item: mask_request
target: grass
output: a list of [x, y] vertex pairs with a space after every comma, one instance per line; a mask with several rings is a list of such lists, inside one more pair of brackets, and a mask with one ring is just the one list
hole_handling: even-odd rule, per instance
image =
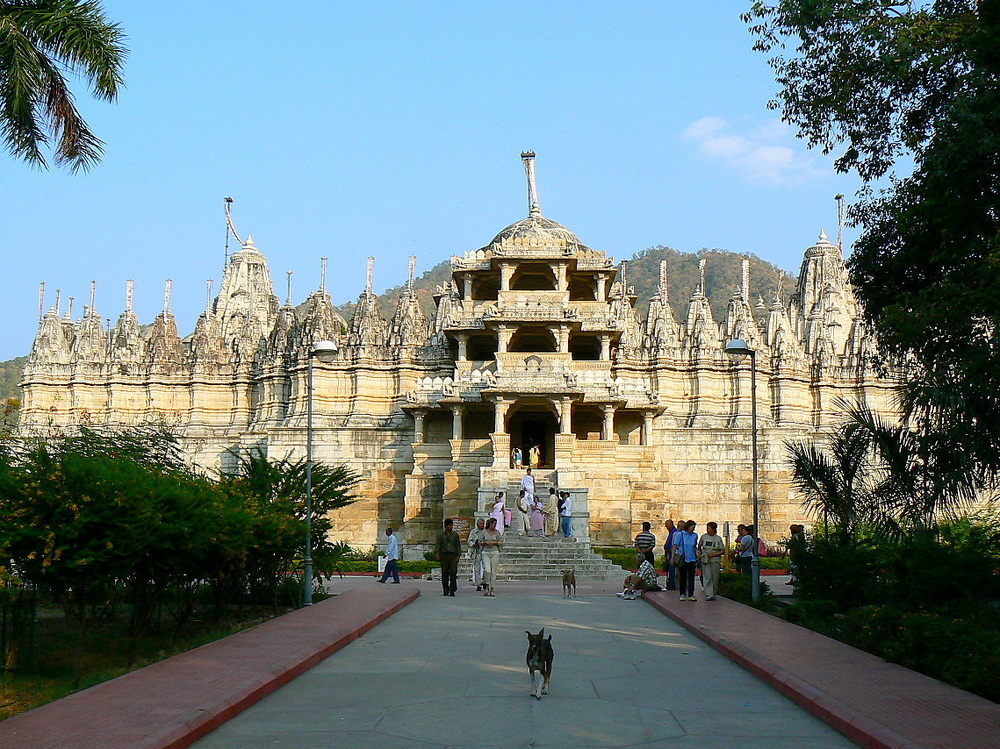
[[87, 635], [81, 679], [74, 679], [79, 633], [77, 622], [63, 617], [60, 609], [39, 606], [34, 635], [35, 663], [21, 666], [17, 672], [0, 677], [0, 720], [4, 719], [174, 655], [200, 646], [254, 626], [271, 617], [260, 618], [234, 623], [202, 623], [194, 625], [189, 632], [179, 637], [167, 631], [152, 632], [130, 637], [125, 619], [93, 624]]

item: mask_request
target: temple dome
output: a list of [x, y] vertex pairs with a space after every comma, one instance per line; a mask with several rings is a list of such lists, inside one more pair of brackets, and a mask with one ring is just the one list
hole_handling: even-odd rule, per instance
[[520, 240], [530, 242], [534, 240], [540, 244], [571, 245], [582, 245], [580, 241], [574, 233], [562, 225], [552, 220], [539, 215], [529, 215], [529, 216], [505, 228], [491, 241], [490, 245], [506, 244]]

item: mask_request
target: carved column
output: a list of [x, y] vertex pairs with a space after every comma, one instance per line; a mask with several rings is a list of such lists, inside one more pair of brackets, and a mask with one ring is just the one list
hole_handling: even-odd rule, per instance
[[596, 297], [598, 302], [606, 302], [606, 280], [603, 273], [599, 273], [596, 277]]
[[463, 426], [463, 421], [464, 407], [460, 405], [455, 405], [452, 407], [453, 419], [453, 440], [460, 440], [464, 439]]
[[498, 343], [498, 353], [504, 353], [508, 352], [508, 347], [512, 336], [513, 330], [506, 326], [501, 325], [497, 327]]
[[466, 273], [461, 275], [462, 295], [463, 300], [472, 300], [472, 281], [471, 274]]
[[424, 443], [424, 428], [425, 410], [414, 411], [414, 443]]
[[568, 326], [559, 325], [554, 332], [556, 336], [558, 345], [558, 351], [561, 353], [569, 353], [569, 345], [570, 331]]
[[609, 361], [611, 357], [610, 350], [610, 335], [604, 334], [599, 336], [600, 346], [601, 347], [600, 356], [600, 361]]
[[650, 445], [652, 440], [652, 430], [653, 414], [647, 411], [642, 414], [643, 418], [642, 433], [641, 432], [642, 444], [646, 446]]
[[559, 399], [557, 403], [560, 421], [560, 433], [564, 434], [568, 434], [572, 432], [571, 421], [572, 401], [565, 399]]
[[603, 404], [602, 407], [604, 419], [602, 438], [605, 440], [614, 440], [614, 419], [615, 407], [611, 404]]
[[505, 262], [499, 265], [500, 273], [500, 291], [510, 291], [510, 282], [513, 276], [514, 268], [511, 264]]
[[506, 433], [505, 426], [506, 416], [510, 405], [509, 401], [501, 398], [495, 402], [495, 421], [494, 432], [502, 434]]
[[564, 292], [568, 290], [567, 275], [567, 266], [563, 263], [559, 263], [556, 267], [557, 288], [559, 292]]
[[467, 333], [457, 333], [458, 351], [458, 361], [468, 361], [468, 345], [469, 337]]

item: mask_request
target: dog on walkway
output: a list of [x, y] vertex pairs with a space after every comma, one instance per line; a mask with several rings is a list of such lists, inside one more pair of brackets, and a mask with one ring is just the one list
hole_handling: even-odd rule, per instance
[[563, 593], [564, 597], [575, 597], [576, 593], [576, 586], [575, 569], [562, 569], [562, 579]]
[[550, 682], [551, 672], [554, 652], [551, 643], [552, 636], [544, 637], [544, 627], [536, 635], [526, 630], [529, 643], [526, 658], [532, 685], [531, 695], [540, 700], [542, 694], [547, 694]]

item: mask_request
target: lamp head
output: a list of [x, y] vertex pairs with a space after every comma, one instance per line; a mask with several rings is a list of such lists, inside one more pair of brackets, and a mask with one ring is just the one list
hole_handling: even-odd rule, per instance
[[324, 363], [329, 363], [335, 358], [338, 351], [338, 346], [334, 341], [324, 340], [315, 343], [309, 355]]
[[740, 361], [747, 356], [753, 357], [756, 352], [746, 342], [741, 339], [733, 339], [726, 344], [724, 349], [725, 353], [731, 357], [735, 361]]

